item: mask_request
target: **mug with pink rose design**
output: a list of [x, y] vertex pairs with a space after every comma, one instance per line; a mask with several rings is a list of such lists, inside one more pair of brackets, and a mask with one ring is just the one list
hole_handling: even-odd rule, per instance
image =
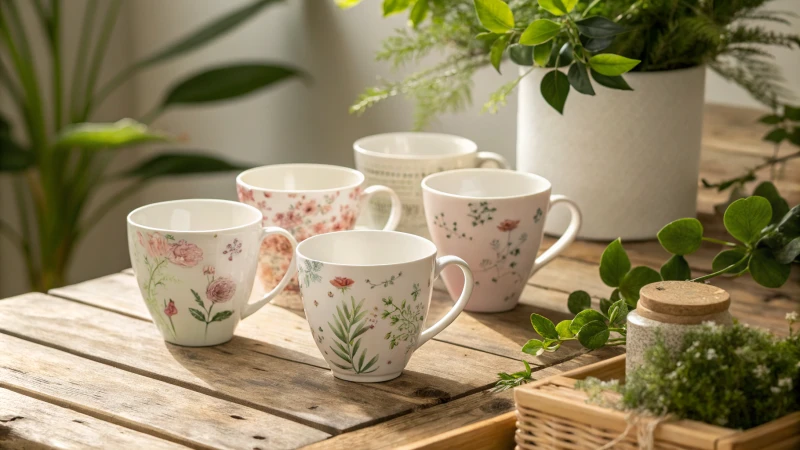
[[[357, 170], [339, 166], [315, 164], [282, 164], [254, 168], [243, 172], [236, 178], [238, 198], [241, 202], [258, 208], [263, 216], [262, 224], [281, 227], [293, 235], [297, 242], [301, 242], [309, 237], [330, 232], [352, 230], [363, 207], [374, 194], [387, 193], [391, 201], [391, 214], [382, 230], [394, 230], [399, 222], [401, 213], [400, 199], [392, 189], [378, 185], [365, 187], [365, 176]], [[291, 267], [293, 249], [286, 240], [277, 235], [264, 241], [261, 247], [257, 276], [265, 290], [272, 289]], [[299, 283], [294, 277], [280, 297], [281, 305], [302, 310]]]
[[261, 226], [262, 215], [256, 208], [233, 201], [196, 199], [165, 202], [143, 206], [131, 212], [127, 218], [129, 251], [133, 268], [145, 303], [158, 329], [167, 342], [187, 346], [207, 346], [220, 344], [230, 340], [239, 321], [254, 313], [284, 289], [294, 275], [294, 269], [291, 265], [281, 281], [258, 301], [249, 304], [249, 298], [254, 282], [259, 249], [263, 240], [279, 235], [285, 237], [289, 247], [293, 248], [297, 245], [291, 234], [281, 228]]

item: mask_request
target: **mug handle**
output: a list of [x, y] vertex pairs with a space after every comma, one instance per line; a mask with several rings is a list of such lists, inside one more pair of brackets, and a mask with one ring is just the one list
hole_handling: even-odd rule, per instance
[[474, 282], [472, 272], [467, 263], [461, 258], [454, 256], [444, 256], [436, 259], [434, 275], [434, 280], [438, 278], [442, 270], [447, 266], [453, 264], [460, 267], [464, 275], [465, 280], [464, 284], [464, 288], [460, 296], [454, 305], [448, 313], [432, 326], [422, 332], [416, 346], [418, 348], [450, 325], [463, 310], [470, 298], [473, 288]]
[[554, 195], [550, 197], [550, 210], [556, 203], [564, 203], [570, 211], [571, 215], [570, 224], [562, 236], [549, 248], [538, 257], [536, 259], [528, 279], [540, 269], [551, 261], [570, 245], [575, 241], [578, 232], [581, 226], [582, 220], [581, 212], [575, 202], [562, 195]]
[[476, 157], [478, 161], [478, 167], [482, 167], [485, 162], [492, 161], [496, 163], [500, 169], [508, 169], [509, 165], [507, 161], [504, 157], [499, 154], [492, 152], [477, 152]]
[[381, 185], [374, 185], [365, 189], [362, 194], [361, 200], [362, 204], [366, 204], [375, 193], [384, 192], [390, 196], [391, 202], [391, 210], [390, 215], [382, 231], [394, 231], [399, 223], [402, 212], [402, 204], [400, 198], [391, 188]]
[[248, 303], [242, 311], [240, 319], [244, 319], [260, 309], [281, 292], [296, 274], [295, 257], [295, 250], [297, 243], [294, 237], [288, 232], [282, 228], [276, 227], [263, 227], [259, 244], [267, 237], [271, 235], [280, 235], [288, 239], [292, 247], [292, 255], [288, 270], [277, 286], [267, 293], [259, 300], [253, 303]]

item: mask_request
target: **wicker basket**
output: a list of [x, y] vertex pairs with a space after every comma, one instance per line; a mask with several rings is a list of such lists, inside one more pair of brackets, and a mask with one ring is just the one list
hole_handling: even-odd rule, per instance
[[[614, 444], [613, 449], [632, 450], [639, 448], [638, 434], [640, 429], [652, 423], [652, 419], [645, 418], [633, 420], [626, 413], [586, 403], [587, 395], [583, 392], [574, 389], [575, 381], [592, 376], [603, 380], [624, 379], [625, 371], [625, 354], [620, 356], [557, 376], [547, 378], [516, 389], [514, 393], [517, 411], [516, 449], [523, 450], [556, 449], [560, 450], [597, 449], [624, 434], [624, 438]], [[708, 449], [756, 449], [761, 450], [800, 449], [800, 411], [763, 425], [744, 431], [740, 431], [687, 420], [671, 421], [656, 424], [652, 437], [653, 449], [661, 450]], [[629, 421], [634, 422], [629, 428]]]

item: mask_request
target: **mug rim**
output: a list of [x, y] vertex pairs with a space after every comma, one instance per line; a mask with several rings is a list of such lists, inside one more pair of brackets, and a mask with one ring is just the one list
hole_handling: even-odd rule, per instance
[[[241, 185], [251, 190], [280, 193], [318, 193], [333, 192], [346, 189], [353, 189], [364, 184], [366, 177], [362, 172], [348, 167], [329, 164], [301, 163], [285, 163], [279, 164], [265, 165], [251, 168], [239, 173], [236, 178], [237, 185]], [[261, 187], [245, 182], [242, 178], [250, 173], [273, 168], [299, 168], [304, 169], [315, 168], [343, 172], [348, 172], [355, 175], [359, 178], [359, 182], [338, 187], [322, 189], [277, 189]]]
[[[552, 190], [552, 185], [549, 180], [539, 175], [527, 172], [522, 172], [511, 169], [487, 168], [466, 168], [434, 173], [427, 176], [420, 182], [423, 190], [434, 194], [446, 197], [469, 200], [470, 199], [493, 200], [516, 199], [538, 195]], [[500, 196], [469, 196], [451, 193], [439, 190], [434, 188], [429, 185], [429, 181], [438, 177], [455, 176], [470, 173], [482, 174], [489, 173], [504, 173], [513, 176], [519, 176], [544, 182], [546, 187], [538, 191], [514, 195]]]
[[[241, 202], [221, 199], [209, 199], [198, 198], [194, 199], [181, 199], [152, 203], [138, 207], [132, 211], [127, 216], [127, 224], [145, 230], [164, 233], [198, 234], [204, 234], [235, 231], [243, 230], [254, 225], [260, 226], [263, 216], [261, 212], [256, 208]], [[153, 207], [174, 204], [185, 204], [187, 203], [218, 203], [235, 205], [237, 207], [243, 207], [256, 214], [255, 220], [245, 224], [232, 227], [203, 230], [179, 230], [164, 228], [154, 227], [138, 223], [133, 220], [133, 215], [140, 211]]]
[[[310, 237], [297, 244], [295, 251], [296, 255], [307, 260], [322, 262], [323, 264], [338, 267], [360, 268], [369, 267], [386, 267], [417, 263], [434, 257], [435, 259], [438, 250], [435, 244], [429, 239], [409, 233], [391, 230], [344, 230], [341, 231], [319, 234]], [[391, 263], [373, 264], [347, 264], [328, 261], [309, 257], [301, 252], [304, 245], [315, 240], [330, 238], [343, 233], [376, 234], [394, 234], [407, 236], [422, 243], [432, 249], [427, 255], [416, 259], [405, 261]]]
[[[412, 160], [431, 160], [456, 157], [465, 155], [476, 154], [478, 150], [477, 144], [473, 141], [465, 137], [446, 133], [424, 132], [389, 132], [371, 135], [360, 138], [353, 143], [353, 149], [358, 153], [378, 158]], [[366, 141], [377, 138], [384, 138], [390, 136], [421, 136], [425, 138], [435, 137], [446, 138], [463, 143], [466, 143], [469, 148], [466, 152], [460, 153], [447, 153], [435, 155], [409, 154], [400, 154], [379, 152], [367, 149], [363, 146]]]

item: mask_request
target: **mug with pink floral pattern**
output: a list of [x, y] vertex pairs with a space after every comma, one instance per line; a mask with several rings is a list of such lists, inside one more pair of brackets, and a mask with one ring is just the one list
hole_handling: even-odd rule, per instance
[[[392, 189], [378, 185], [365, 187], [365, 176], [357, 170], [338, 166], [314, 164], [281, 164], [255, 168], [242, 172], [237, 178], [237, 191], [240, 202], [259, 208], [263, 216], [262, 224], [284, 228], [299, 242], [316, 235], [332, 232], [352, 230], [363, 207], [374, 194], [387, 193], [391, 201], [391, 214], [382, 230], [394, 230], [400, 221], [401, 201]], [[293, 249], [286, 241], [277, 235], [262, 242], [257, 275], [264, 289], [272, 289], [291, 267]], [[293, 278], [281, 297], [284, 306], [302, 309], [298, 279]]]
[[293, 264], [273, 289], [256, 302], [248, 303], [254, 281], [259, 250], [263, 240], [280, 235], [286, 239], [291, 249], [297, 245], [291, 234], [281, 228], [261, 226], [261, 214], [256, 208], [233, 201], [196, 199], [172, 201], [147, 205], [130, 212], [127, 219], [129, 249], [132, 265], [145, 303], [158, 329], [167, 342], [187, 346], [207, 346], [221, 344], [231, 339], [238, 322], [257, 311], [284, 289], [294, 275]]
[[[544, 178], [534, 174], [498, 169], [463, 169], [429, 175], [422, 182], [424, 208], [427, 222], [432, 239], [440, 251], [463, 258], [473, 271], [475, 282], [473, 295], [465, 310], [475, 312], [497, 312], [510, 310], [515, 307], [526, 284], [533, 274], [551, 261], [574, 241], [581, 224], [581, 214], [576, 204], [562, 195], [551, 195], [551, 183]], [[547, 250], [537, 257], [543, 236], [545, 222], [550, 208], [562, 202], [571, 212], [571, 222], [563, 236]], [[462, 289], [463, 280], [456, 271], [445, 270], [442, 275], [447, 288], [454, 300]]]

